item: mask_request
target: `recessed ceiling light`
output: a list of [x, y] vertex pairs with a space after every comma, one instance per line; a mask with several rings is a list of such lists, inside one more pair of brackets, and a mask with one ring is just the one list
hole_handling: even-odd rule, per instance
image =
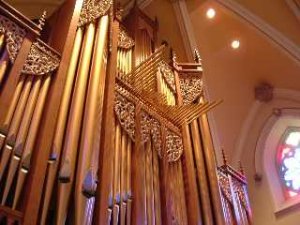
[[231, 43], [231, 47], [234, 49], [238, 49], [240, 46], [240, 41], [238, 40], [233, 40]]
[[211, 19], [215, 17], [216, 13], [216, 12], [213, 8], [209, 8], [206, 13], [207, 18]]

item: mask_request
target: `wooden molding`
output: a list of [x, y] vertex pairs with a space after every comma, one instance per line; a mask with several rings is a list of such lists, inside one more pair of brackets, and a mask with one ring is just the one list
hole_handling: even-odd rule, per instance
[[285, 0], [287, 4], [293, 12], [296, 17], [299, 21], [300, 23], [300, 1], [298, 0]]

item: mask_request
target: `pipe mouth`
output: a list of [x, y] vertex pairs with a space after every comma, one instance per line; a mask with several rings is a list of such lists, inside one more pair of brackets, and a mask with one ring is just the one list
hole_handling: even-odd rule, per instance
[[59, 178], [58, 179], [60, 183], [70, 183], [71, 180], [69, 176], [59, 176]]

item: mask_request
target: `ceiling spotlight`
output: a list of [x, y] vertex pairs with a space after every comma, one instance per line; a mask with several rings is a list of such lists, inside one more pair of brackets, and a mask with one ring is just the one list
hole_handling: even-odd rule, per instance
[[233, 40], [231, 43], [231, 47], [234, 49], [238, 49], [240, 46], [240, 41], [238, 40]]
[[216, 13], [216, 12], [213, 8], [209, 8], [206, 13], [207, 18], [211, 19], [215, 17]]

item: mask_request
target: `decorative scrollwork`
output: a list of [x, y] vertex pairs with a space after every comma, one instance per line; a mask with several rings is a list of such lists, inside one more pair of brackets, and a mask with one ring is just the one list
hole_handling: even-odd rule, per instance
[[151, 132], [151, 124], [152, 120], [151, 116], [144, 111], [141, 111], [141, 124], [140, 122], [141, 129], [140, 134], [141, 132], [141, 142], [143, 143], [147, 143], [145, 142], [149, 141]]
[[141, 113], [141, 142], [144, 143], [148, 142], [151, 136], [153, 143], [154, 150], [155, 149], [160, 157], [161, 159], [162, 157], [162, 142], [161, 127], [160, 122], [148, 114], [147, 112], [143, 111]]
[[230, 184], [229, 179], [226, 175], [219, 171], [218, 172], [218, 177], [221, 190], [221, 191], [223, 195], [228, 201], [232, 203], [233, 201], [230, 188]]
[[181, 156], [183, 152], [183, 143], [182, 138], [173, 132], [171, 130], [167, 129], [166, 134], [166, 153], [167, 161], [170, 162], [174, 162], [178, 160]]
[[180, 86], [183, 99], [183, 102], [185, 105], [193, 103], [203, 92], [203, 83], [202, 79], [195, 77], [191, 77], [193, 78], [181, 78], [180, 81]]
[[116, 93], [115, 105], [114, 109], [117, 117], [122, 127], [128, 134], [133, 141], [135, 141], [135, 105], [127, 99], [118, 93]]
[[118, 35], [118, 47], [126, 49], [128, 49], [132, 48], [135, 44], [134, 40], [131, 38], [123, 28], [120, 28], [120, 31]]
[[151, 133], [152, 138], [153, 142], [154, 149], [156, 150], [160, 158], [162, 158], [162, 140], [161, 129], [161, 125], [159, 121], [153, 118], [152, 120]]
[[29, 54], [27, 58], [23, 67], [22, 72], [23, 74], [38, 75], [43, 75], [48, 74], [54, 71], [58, 68], [60, 61], [60, 57], [55, 53], [48, 48], [43, 42], [38, 40], [32, 44]]
[[169, 66], [166, 62], [162, 61], [159, 66], [159, 69], [164, 79], [167, 83], [174, 93], [176, 93], [175, 77], [173, 72]]
[[79, 22], [79, 26], [83, 26], [88, 23], [92, 22], [104, 15], [107, 14], [112, 4], [112, 0], [84, 0], [80, 16]]
[[0, 33], [4, 34], [5, 35], [6, 49], [8, 53], [10, 59], [13, 64], [21, 47], [23, 41], [26, 34], [26, 30], [19, 27], [18, 25], [7, 18], [1, 15], [0, 16]]
[[245, 190], [243, 186], [245, 185], [243, 184], [238, 181], [234, 179], [233, 182], [233, 187], [234, 191], [237, 195], [242, 205], [245, 209], [245, 210], [249, 210], [250, 206], [249, 206], [247, 201], [246, 196]]

